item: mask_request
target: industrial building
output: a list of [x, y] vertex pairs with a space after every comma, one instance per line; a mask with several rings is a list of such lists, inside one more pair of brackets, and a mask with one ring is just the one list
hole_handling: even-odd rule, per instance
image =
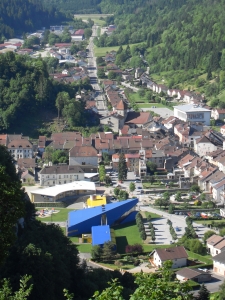
[[199, 122], [203, 123], [205, 125], [210, 125], [211, 110], [201, 107], [203, 106], [192, 104], [186, 104], [188, 105], [184, 105], [174, 106], [174, 116], [183, 121], [192, 123]]
[[92, 226], [91, 230], [92, 234], [92, 246], [99, 245], [99, 246], [103, 246], [105, 242], [111, 241], [115, 246], [116, 244], [115, 234], [113, 229], [110, 229], [109, 225], [104, 225], [102, 226]]
[[111, 226], [132, 221], [135, 220], [136, 210], [136, 204], [138, 203], [138, 199], [136, 198], [134, 199], [121, 201], [121, 202], [112, 203], [100, 206], [69, 212], [68, 216], [67, 227], [67, 235], [71, 237], [74, 236], [79, 236], [85, 233], [91, 233], [92, 226], [107, 225]]
[[79, 181], [73, 181], [75, 182], [64, 184], [58, 185], [51, 187], [30, 191], [30, 196], [31, 202], [35, 203], [38, 202], [52, 202], [61, 201], [82, 195], [94, 193], [95, 195], [96, 191], [95, 182]]

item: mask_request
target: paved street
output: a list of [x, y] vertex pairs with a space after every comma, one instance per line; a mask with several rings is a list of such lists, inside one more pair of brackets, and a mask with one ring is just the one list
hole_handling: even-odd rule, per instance
[[107, 107], [106, 105], [105, 96], [103, 92], [98, 83], [97, 72], [96, 57], [94, 57], [94, 48], [93, 39], [96, 35], [97, 37], [97, 30], [98, 26], [96, 25], [95, 25], [92, 27], [93, 33], [88, 46], [89, 51], [88, 56], [88, 69], [90, 80], [90, 82], [94, 90], [96, 91], [95, 96], [96, 106], [98, 110], [100, 115], [106, 116], [108, 113]]

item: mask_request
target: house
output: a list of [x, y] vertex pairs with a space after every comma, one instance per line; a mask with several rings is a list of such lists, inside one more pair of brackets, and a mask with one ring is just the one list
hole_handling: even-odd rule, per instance
[[213, 270], [216, 274], [220, 275], [225, 276], [225, 251], [224, 251], [213, 257]]
[[80, 29], [76, 31], [75, 30], [74, 34], [71, 35], [72, 41], [80, 41], [84, 40], [84, 30], [82, 29]]
[[115, 132], [119, 132], [119, 129], [123, 128], [124, 124], [124, 117], [117, 113], [115, 113], [101, 118], [100, 120], [100, 124], [104, 126], [105, 125], [109, 126], [111, 131]]
[[211, 280], [211, 275], [208, 271], [201, 270], [203, 269], [198, 269], [182, 268], [182, 269], [176, 272], [176, 278], [182, 282], [184, 282], [188, 280], [192, 280], [199, 283], [206, 282]]
[[200, 122], [206, 125], [210, 125], [211, 110], [204, 108], [200, 105], [187, 104], [187, 105], [174, 106], [174, 116], [183, 121], [192, 123], [193, 122]]
[[198, 139], [194, 140], [194, 151], [201, 157], [207, 155], [209, 153], [217, 150], [217, 146], [216, 146], [212, 143], [211, 142], [206, 136], [204, 136]]
[[83, 146], [74, 146], [69, 152], [69, 164], [70, 166], [75, 165], [89, 165], [98, 166], [99, 161], [101, 160], [101, 156], [93, 146], [89, 145], [85, 145]]
[[225, 136], [225, 125], [223, 125], [220, 129], [220, 133], [224, 136]]
[[211, 113], [212, 118], [216, 120], [224, 120], [225, 118], [225, 109], [213, 109]]
[[33, 146], [29, 140], [25, 137], [19, 136], [19, 137], [12, 140], [8, 143], [8, 150], [14, 159], [16, 160], [19, 158], [32, 158], [33, 156]]
[[[134, 154], [130, 153], [126, 153], [124, 154], [126, 162], [126, 163], [128, 170], [134, 172], [136, 174], [138, 173], [139, 167], [139, 159], [140, 157], [139, 153]], [[113, 154], [112, 157], [113, 170], [118, 170], [119, 158], [119, 154], [117, 153], [115, 154]]]
[[33, 174], [35, 174], [35, 169], [37, 166], [35, 158], [18, 158], [17, 161], [17, 165], [18, 171], [21, 170], [19, 171], [23, 170], [21, 171], [25, 170], [29, 170], [32, 171]]
[[178, 268], [187, 266], [187, 263], [188, 255], [184, 247], [182, 246], [177, 246], [175, 247], [163, 249], [156, 249], [150, 254], [151, 258], [151, 263], [155, 266], [161, 268], [163, 265], [163, 263], [169, 260], [172, 261], [172, 268]]
[[45, 151], [46, 143], [46, 137], [44, 136], [39, 136], [38, 143], [38, 152], [43, 153]]
[[127, 126], [128, 125], [132, 127], [141, 127], [146, 123], [150, 121], [152, 117], [150, 113], [151, 112], [128, 112], [127, 117], [125, 122]]
[[40, 172], [40, 185], [43, 186], [52, 186], [69, 183], [76, 181], [84, 180], [84, 172], [81, 168], [80, 166], [73, 166], [65, 165], [61, 165], [45, 166]]
[[224, 204], [225, 196], [225, 180], [223, 180], [218, 183], [219, 184], [214, 185], [212, 190], [213, 198], [217, 204]]
[[[207, 239], [206, 244], [207, 250], [210, 255], [214, 256], [222, 252], [221, 250], [220, 252], [218, 251], [220, 250], [215, 247], [223, 241], [224, 243], [225, 239], [224, 238], [218, 235], [215, 234], [213, 235]], [[224, 248], [225, 248], [225, 244], [223, 243]]]

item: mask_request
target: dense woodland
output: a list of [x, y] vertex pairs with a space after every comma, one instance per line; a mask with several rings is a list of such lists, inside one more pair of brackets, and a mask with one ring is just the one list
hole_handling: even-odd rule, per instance
[[49, 8], [53, 6], [53, 5], [59, 9], [60, 10], [66, 12], [79, 14], [82, 13], [86, 14], [95, 13], [100, 13], [101, 11], [100, 7], [97, 5], [102, 1], [100, 0], [43, 0], [44, 5]]
[[54, 81], [49, 75], [48, 71], [49, 67], [46, 61], [40, 59], [33, 59], [26, 56], [17, 55], [11, 52], [10, 52], [0, 56], [0, 113], [1, 117], [0, 122], [0, 130], [10, 130], [10, 127], [14, 125], [29, 112], [30, 116], [39, 113], [39, 109], [45, 109], [56, 110], [56, 102], [57, 96], [64, 92], [66, 96], [62, 106], [63, 114], [65, 118], [71, 126], [86, 126], [84, 104], [79, 102], [75, 101], [75, 96], [78, 91], [83, 88], [87, 89], [92, 89], [88, 82], [75, 82], [69, 85]]
[[53, 6], [48, 9], [45, 8], [40, 0], [0, 0], [0, 41], [4, 41], [5, 38], [15, 37], [15, 35], [33, 31], [35, 29], [40, 29], [43, 27], [47, 27], [51, 24], [56, 24], [65, 20], [66, 19], [64, 15], [56, 10]]

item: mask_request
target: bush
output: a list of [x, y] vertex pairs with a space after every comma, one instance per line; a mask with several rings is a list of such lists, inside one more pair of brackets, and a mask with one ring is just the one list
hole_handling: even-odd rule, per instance
[[118, 266], [122, 266], [123, 265], [122, 261], [118, 260], [117, 259], [114, 263], [114, 265]]
[[132, 245], [127, 245], [125, 249], [125, 252], [128, 253], [143, 253], [143, 246], [139, 244], [136, 244]]
[[133, 266], [139, 266], [140, 262], [140, 260], [135, 260], [133, 264], [135, 265]]

